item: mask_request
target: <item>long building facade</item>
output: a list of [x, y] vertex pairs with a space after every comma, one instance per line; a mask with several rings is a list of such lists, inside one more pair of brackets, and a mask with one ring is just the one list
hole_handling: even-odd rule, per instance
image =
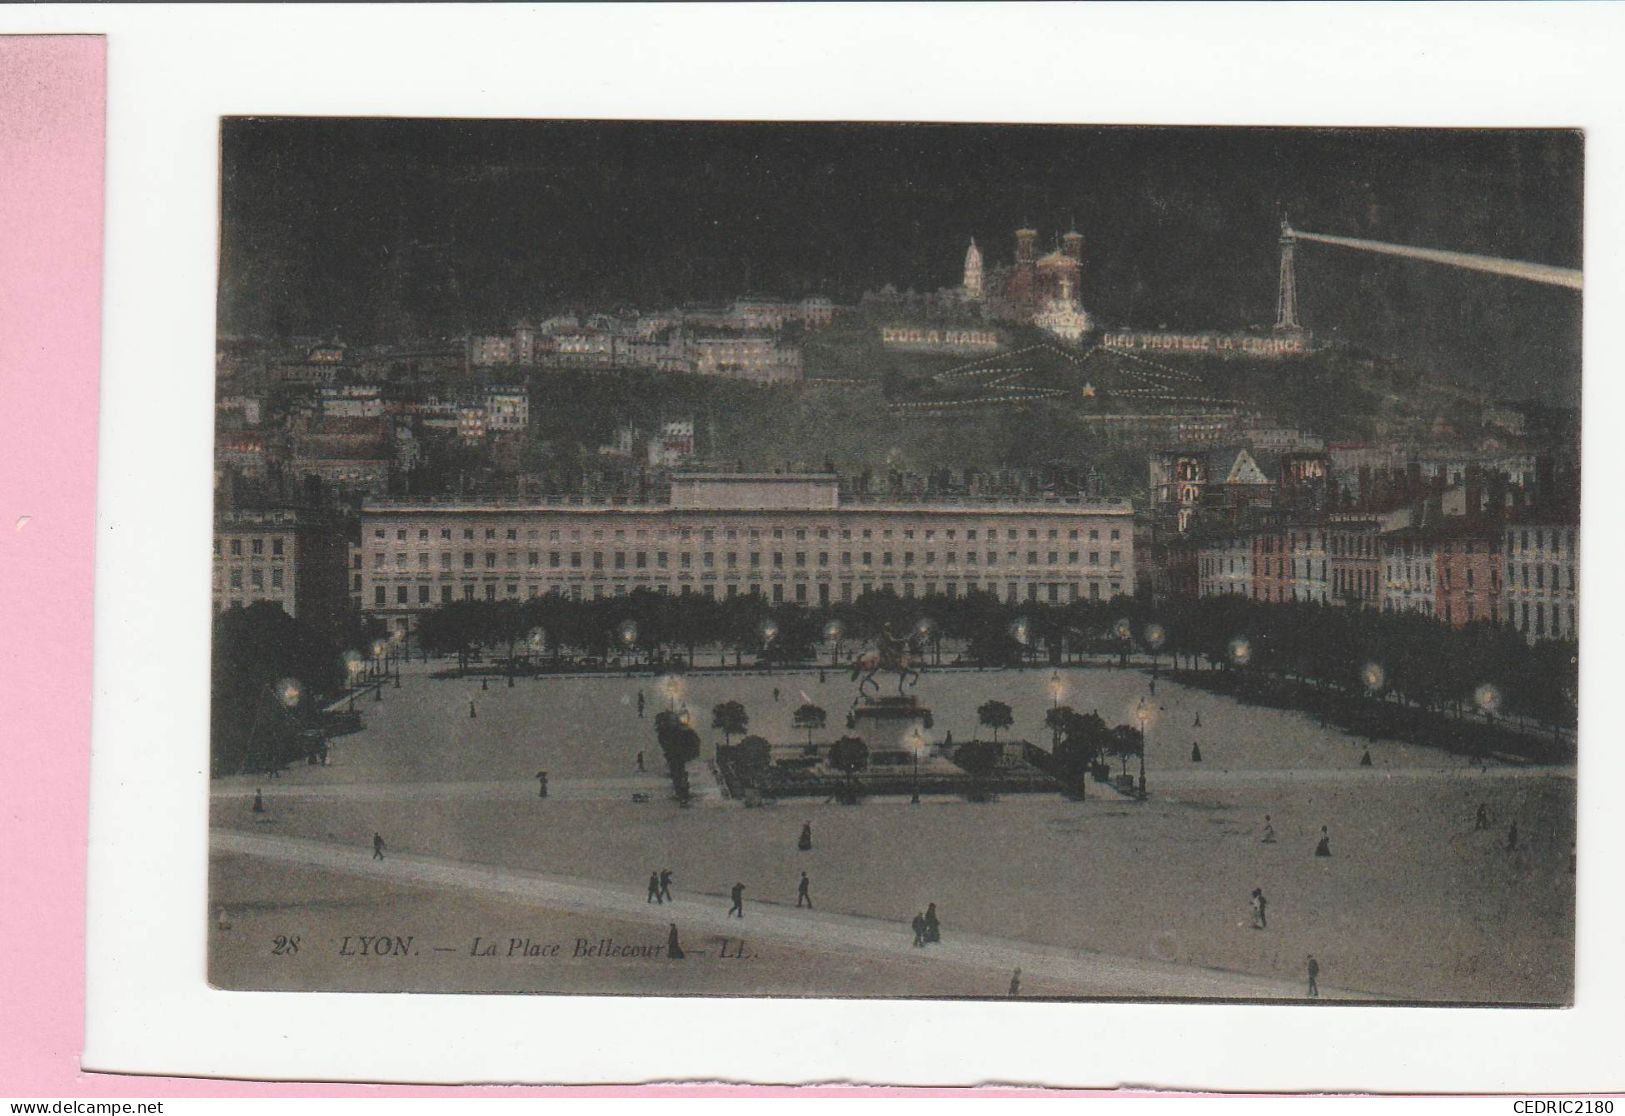
[[355, 588], [358, 607], [400, 631], [414, 631], [418, 614], [454, 600], [524, 599], [554, 593], [587, 600], [641, 589], [724, 598], [747, 593], [816, 607], [851, 600], [870, 590], [891, 590], [906, 598], [990, 591], [1006, 600], [1057, 603], [1131, 595], [1135, 589], [1133, 511], [1127, 500], [955, 499], [909, 501], [842, 497], [836, 476], [825, 474], [691, 474], [674, 477], [668, 501], [652, 502], [576, 497], [541, 500], [406, 498], [369, 500], [363, 505]]

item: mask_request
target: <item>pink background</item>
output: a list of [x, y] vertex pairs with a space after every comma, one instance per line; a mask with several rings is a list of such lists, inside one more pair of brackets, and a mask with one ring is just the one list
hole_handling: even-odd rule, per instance
[[[0, 792], [0, 1083], [0, 1096], [52, 1098], [123, 1097], [317, 1096], [724, 1095], [748, 1091], [739, 1087], [587, 1088], [463, 1088], [254, 1082], [88, 1074], [79, 1069], [83, 1035], [87, 797], [91, 706], [97, 421], [102, 267], [106, 40], [98, 36], [0, 36], [0, 612], [7, 629], [0, 638], [0, 676], [8, 703], [3, 728], [4, 790]], [[941, 1090], [751, 1089], [752, 1095], [941, 1095]], [[978, 1090], [978, 1095], [1035, 1095], [1035, 1090]]]

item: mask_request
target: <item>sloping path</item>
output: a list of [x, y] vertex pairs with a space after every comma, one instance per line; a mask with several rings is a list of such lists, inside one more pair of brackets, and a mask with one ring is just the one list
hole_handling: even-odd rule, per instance
[[[387, 860], [373, 860], [370, 848], [217, 829], [210, 834], [213, 854], [246, 856], [379, 879], [456, 889], [558, 910], [650, 924], [660, 929], [675, 921], [686, 936], [722, 935], [768, 941], [821, 951], [904, 958], [929, 957], [940, 962], [986, 971], [998, 978], [1020, 966], [1026, 979], [1052, 981], [1085, 996], [1148, 998], [1303, 999], [1304, 984], [1225, 971], [956, 932], [948, 926], [945, 940], [921, 952], [912, 945], [912, 935], [906, 923], [748, 901], [744, 920], [726, 917], [728, 899], [718, 896], [649, 905], [641, 889], [444, 858], [392, 854]], [[1383, 998], [1369, 993], [1322, 987], [1323, 998], [1369, 1000]]]

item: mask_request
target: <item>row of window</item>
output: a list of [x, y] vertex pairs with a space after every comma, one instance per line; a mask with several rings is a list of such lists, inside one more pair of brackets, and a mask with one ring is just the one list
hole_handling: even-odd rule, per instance
[[[553, 551], [546, 552], [547, 568], [596, 569], [649, 569], [651, 552]], [[494, 550], [461, 552], [461, 568], [476, 569], [482, 557], [484, 569], [498, 569], [499, 553]], [[429, 570], [431, 554], [419, 550], [414, 564], [406, 551], [395, 551], [393, 568]], [[916, 551], [881, 551], [878, 565], [911, 567], [916, 564]], [[876, 565], [876, 551], [843, 551], [838, 555], [840, 566], [852, 566], [857, 554], [857, 564], [867, 567]], [[1026, 550], [1026, 565], [1061, 565], [1060, 551]], [[652, 553], [654, 569], [671, 568], [671, 555], [664, 550]], [[717, 568], [718, 554], [708, 551], [698, 555], [701, 568]], [[527, 551], [524, 562], [529, 569], [542, 567], [542, 551]], [[520, 566], [520, 551], [505, 551], [503, 568], [516, 569]], [[733, 570], [741, 565], [739, 552], [722, 553], [722, 565]], [[374, 570], [390, 568], [386, 551], [373, 551]], [[1116, 549], [1106, 553], [1108, 568], [1122, 568], [1122, 552]], [[438, 565], [441, 570], [453, 569], [453, 551], [440, 551]], [[679, 569], [693, 568], [695, 555], [686, 551], [677, 555]], [[1066, 565], [1076, 566], [1084, 562], [1084, 551], [1066, 551]], [[809, 552], [799, 551], [790, 555], [796, 568], [809, 566]], [[924, 551], [918, 555], [923, 566], [937, 565], [938, 551]], [[770, 552], [772, 568], [783, 569], [786, 565], [786, 552]], [[763, 568], [763, 552], [748, 552], [748, 568]], [[820, 551], [813, 555], [819, 568], [831, 565], [832, 552]], [[960, 552], [950, 551], [942, 553], [943, 565], [959, 565]], [[1102, 551], [1087, 551], [1088, 566], [1101, 567]], [[1004, 552], [1008, 564], [1021, 564], [1021, 551], [1011, 550]], [[964, 565], [978, 565], [978, 551], [968, 551], [963, 554]], [[999, 565], [999, 551], [985, 551], [985, 565]], [[1040, 555], [1047, 555], [1047, 562], [1041, 562]]]
[[[266, 569], [254, 567], [247, 570], [247, 584], [254, 589], [264, 589], [266, 580]], [[241, 590], [245, 583], [245, 570], [241, 567], [231, 567], [227, 573], [227, 582], [232, 590]], [[284, 587], [284, 566], [274, 566], [269, 568], [269, 582], [272, 589], [280, 589]], [[222, 587], [221, 571], [217, 569], [214, 576], [214, 587], [217, 591]]]
[[[877, 533], [875, 528], [709, 528], [673, 527], [635, 530], [595, 528], [588, 532], [580, 528], [551, 528], [545, 533], [549, 542], [569, 541], [578, 542], [588, 533], [593, 541], [634, 539], [638, 541], [669, 539], [688, 541], [697, 537], [708, 544], [719, 535], [728, 541], [743, 537], [753, 540], [769, 537], [781, 541], [788, 536], [802, 542], [811, 537], [827, 540], [838, 535], [841, 540], [870, 539]], [[957, 539], [959, 528], [907, 528], [879, 528], [879, 538], [890, 541], [897, 534], [904, 540], [944, 538], [951, 541]], [[463, 540], [477, 539], [519, 541], [520, 529], [516, 527], [480, 529], [465, 527], [457, 530]], [[398, 527], [392, 530], [396, 543], [420, 542], [431, 542], [431, 529]], [[391, 530], [380, 526], [373, 529], [374, 542], [387, 541]], [[450, 540], [455, 536], [453, 527], [440, 527], [437, 532], [439, 541]], [[1023, 536], [1017, 528], [1005, 528], [1005, 541], [1014, 542]], [[1041, 536], [1050, 541], [1060, 540], [1060, 528], [1047, 528]], [[999, 539], [998, 527], [982, 528], [986, 542]], [[540, 541], [542, 529], [530, 528], [525, 531], [526, 541]], [[962, 535], [966, 541], [977, 541], [979, 528], [965, 528]], [[1039, 541], [1041, 529], [1029, 528], [1024, 533], [1028, 541]], [[1092, 528], [1087, 531], [1088, 541], [1100, 541], [1102, 529]], [[1121, 541], [1122, 528], [1109, 528], [1109, 541]], [[1080, 528], [1070, 528], [1066, 536], [1069, 541], [1080, 541]]]
[[[811, 603], [814, 592], [821, 607], [830, 604], [834, 594], [828, 582], [809, 587], [804, 581], [787, 587], [780, 582], [764, 588], [758, 581], [743, 586], [730, 582], [720, 588], [727, 599], [742, 595], [770, 595], [774, 603]], [[395, 585], [394, 606], [449, 604], [458, 598], [453, 585]], [[1082, 600], [1085, 590], [1079, 583], [1050, 583], [1026, 582], [1026, 600], [1055, 602]], [[626, 585], [577, 584], [548, 586], [548, 594], [568, 596], [577, 600], [627, 595]], [[518, 582], [508, 582], [504, 588], [490, 582], [481, 586], [466, 582], [461, 585], [461, 600], [517, 599], [521, 596]], [[865, 582], [855, 587], [852, 582], [838, 585], [838, 597], [844, 604], [875, 588], [896, 589], [889, 581], [878, 586]], [[373, 607], [390, 608], [388, 586], [374, 586]], [[1021, 600], [1019, 582], [1006, 582], [1005, 598], [1012, 603]], [[718, 585], [709, 582], [693, 590], [707, 597], [717, 597]], [[1094, 581], [1087, 586], [1088, 599], [1102, 600], [1102, 584]], [[943, 586], [944, 595], [952, 599], [959, 595], [959, 584], [950, 581]], [[533, 599], [543, 595], [540, 584], [528, 583], [525, 596]], [[917, 589], [911, 581], [902, 584], [902, 597], [913, 598]], [[921, 596], [936, 596], [938, 586], [933, 582], [926, 582]], [[1113, 599], [1121, 594], [1121, 583], [1112, 582], [1107, 595]], [[665, 583], [654, 586], [662, 595], [672, 591]], [[967, 594], [978, 590], [973, 581], [963, 587]], [[998, 584], [990, 581], [984, 590], [997, 593]], [[685, 594], [691, 591], [685, 584], [678, 591]]]
[[1515, 552], [1527, 552], [1531, 547], [1531, 538], [1535, 550], [1549, 550], [1555, 555], [1563, 553], [1564, 547], [1571, 556], [1575, 553], [1574, 530], [1544, 529], [1537, 528], [1532, 531], [1528, 529], [1507, 532], [1505, 539], [1506, 553], [1511, 554]]
[[[230, 557], [240, 557], [245, 555], [245, 541], [247, 544], [247, 553], [254, 556], [265, 555], [268, 542], [271, 556], [284, 556], [284, 536], [273, 536], [268, 540], [263, 537], [254, 537], [246, 539], [239, 537], [233, 537], [228, 540]], [[222, 540], [217, 536], [214, 540], [214, 557], [222, 557]]]

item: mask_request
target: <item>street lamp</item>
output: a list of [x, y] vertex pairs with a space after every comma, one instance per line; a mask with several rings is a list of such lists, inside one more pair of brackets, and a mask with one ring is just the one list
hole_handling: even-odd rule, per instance
[[1493, 726], [1495, 718], [1501, 706], [1502, 695], [1498, 687], [1492, 683], [1486, 682], [1478, 686], [1474, 691], [1473, 698], [1474, 703], [1485, 717], [1488, 723]]
[[[404, 650], [396, 650], [392, 656], [395, 662], [395, 688], [401, 688], [401, 664], [404, 657]], [[404, 629], [398, 628], [391, 633], [391, 641], [392, 647], [399, 648], [404, 645], [405, 635]]]
[[681, 679], [674, 675], [667, 675], [662, 677], [657, 685], [658, 691], [667, 702], [669, 710], [675, 711], [683, 695], [683, 684]]
[[844, 625], [839, 619], [831, 619], [825, 626], [823, 632], [825, 642], [833, 644], [831, 666], [834, 667], [838, 666], [841, 642], [844, 636]]
[[1143, 632], [1143, 641], [1146, 647], [1151, 651], [1153, 660], [1153, 680], [1157, 678], [1159, 665], [1158, 652], [1166, 641], [1166, 632], [1162, 625], [1153, 623], [1146, 626]]
[[361, 674], [365, 668], [364, 660], [358, 651], [348, 650], [341, 656], [350, 692], [349, 703], [349, 711], [354, 712], [354, 692]]
[[913, 789], [911, 799], [911, 805], [920, 805], [919, 776], [919, 761], [927, 742], [920, 728], [916, 725], [911, 731], [908, 738], [908, 742], [913, 759]]
[[1384, 668], [1376, 662], [1368, 662], [1362, 667], [1361, 680], [1370, 695], [1380, 697], [1385, 687], [1386, 677]]
[[639, 632], [638, 626], [635, 621], [627, 620], [621, 623], [618, 628], [618, 637], [629, 655], [635, 654], [635, 648]]
[[373, 661], [373, 674], [374, 680], [377, 684], [374, 689], [374, 702], [381, 702], [383, 688], [381, 678], [383, 658], [387, 650], [387, 643], [382, 639], [376, 639], [371, 646]]
[[280, 680], [276, 685], [276, 696], [280, 703], [286, 708], [290, 710], [297, 708], [301, 698], [301, 690], [299, 682], [292, 677]]
[[1113, 625], [1113, 632], [1119, 642], [1120, 667], [1126, 667], [1128, 654], [1131, 648], [1132, 630], [1132, 625], [1129, 619], [1121, 618]]
[[1031, 635], [1031, 628], [1028, 619], [1024, 617], [1017, 617], [1010, 625], [1008, 631], [1010, 638], [1020, 646], [1022, 663], [1025, 666]]
[[[1052, 700], [1052, 713], [1058, 710], [1062, 698], [1065, 694], [1066, 688], [1057, 670], [1050, 677], [1047, 688]], [[1052, 756], [1058, 747], [1060, 735], [1060, 722], [1051, 716], [1052, 746]]]
[[1249, 640], [1243, 636], [1239, 636], [1232, 639], [1229, 644], [1229, 654], [1232, 663], [1238, 667], [1245, 666], [1251, 661], [1252, 649]]
[[759, 660], [765, 657], [769, 646], [779, 633], [779, 628], [775, 621], [770, 618], [762, 621], [759, 627], [759, 633], [761, 641], [761, 651], [759, 655]]
[[935, 652], [933, 659], [933, 665], [940, 665], [940, 644], [934, 644], [937, 628], [935, 621], [929, 617], [921, 617], [914, 626], [915, 635], [921, 642], [922, 648], [931, 645]]
[[1136, 711], [1135, 717], [1140, 727], [1141, 736], [1139, 752], [1139, 794], [1142, 799], [1146, 797], [1145, 755], [1148, 747], [1148, 728], [1155, 720], [1155, 710], [1142, 698]]

